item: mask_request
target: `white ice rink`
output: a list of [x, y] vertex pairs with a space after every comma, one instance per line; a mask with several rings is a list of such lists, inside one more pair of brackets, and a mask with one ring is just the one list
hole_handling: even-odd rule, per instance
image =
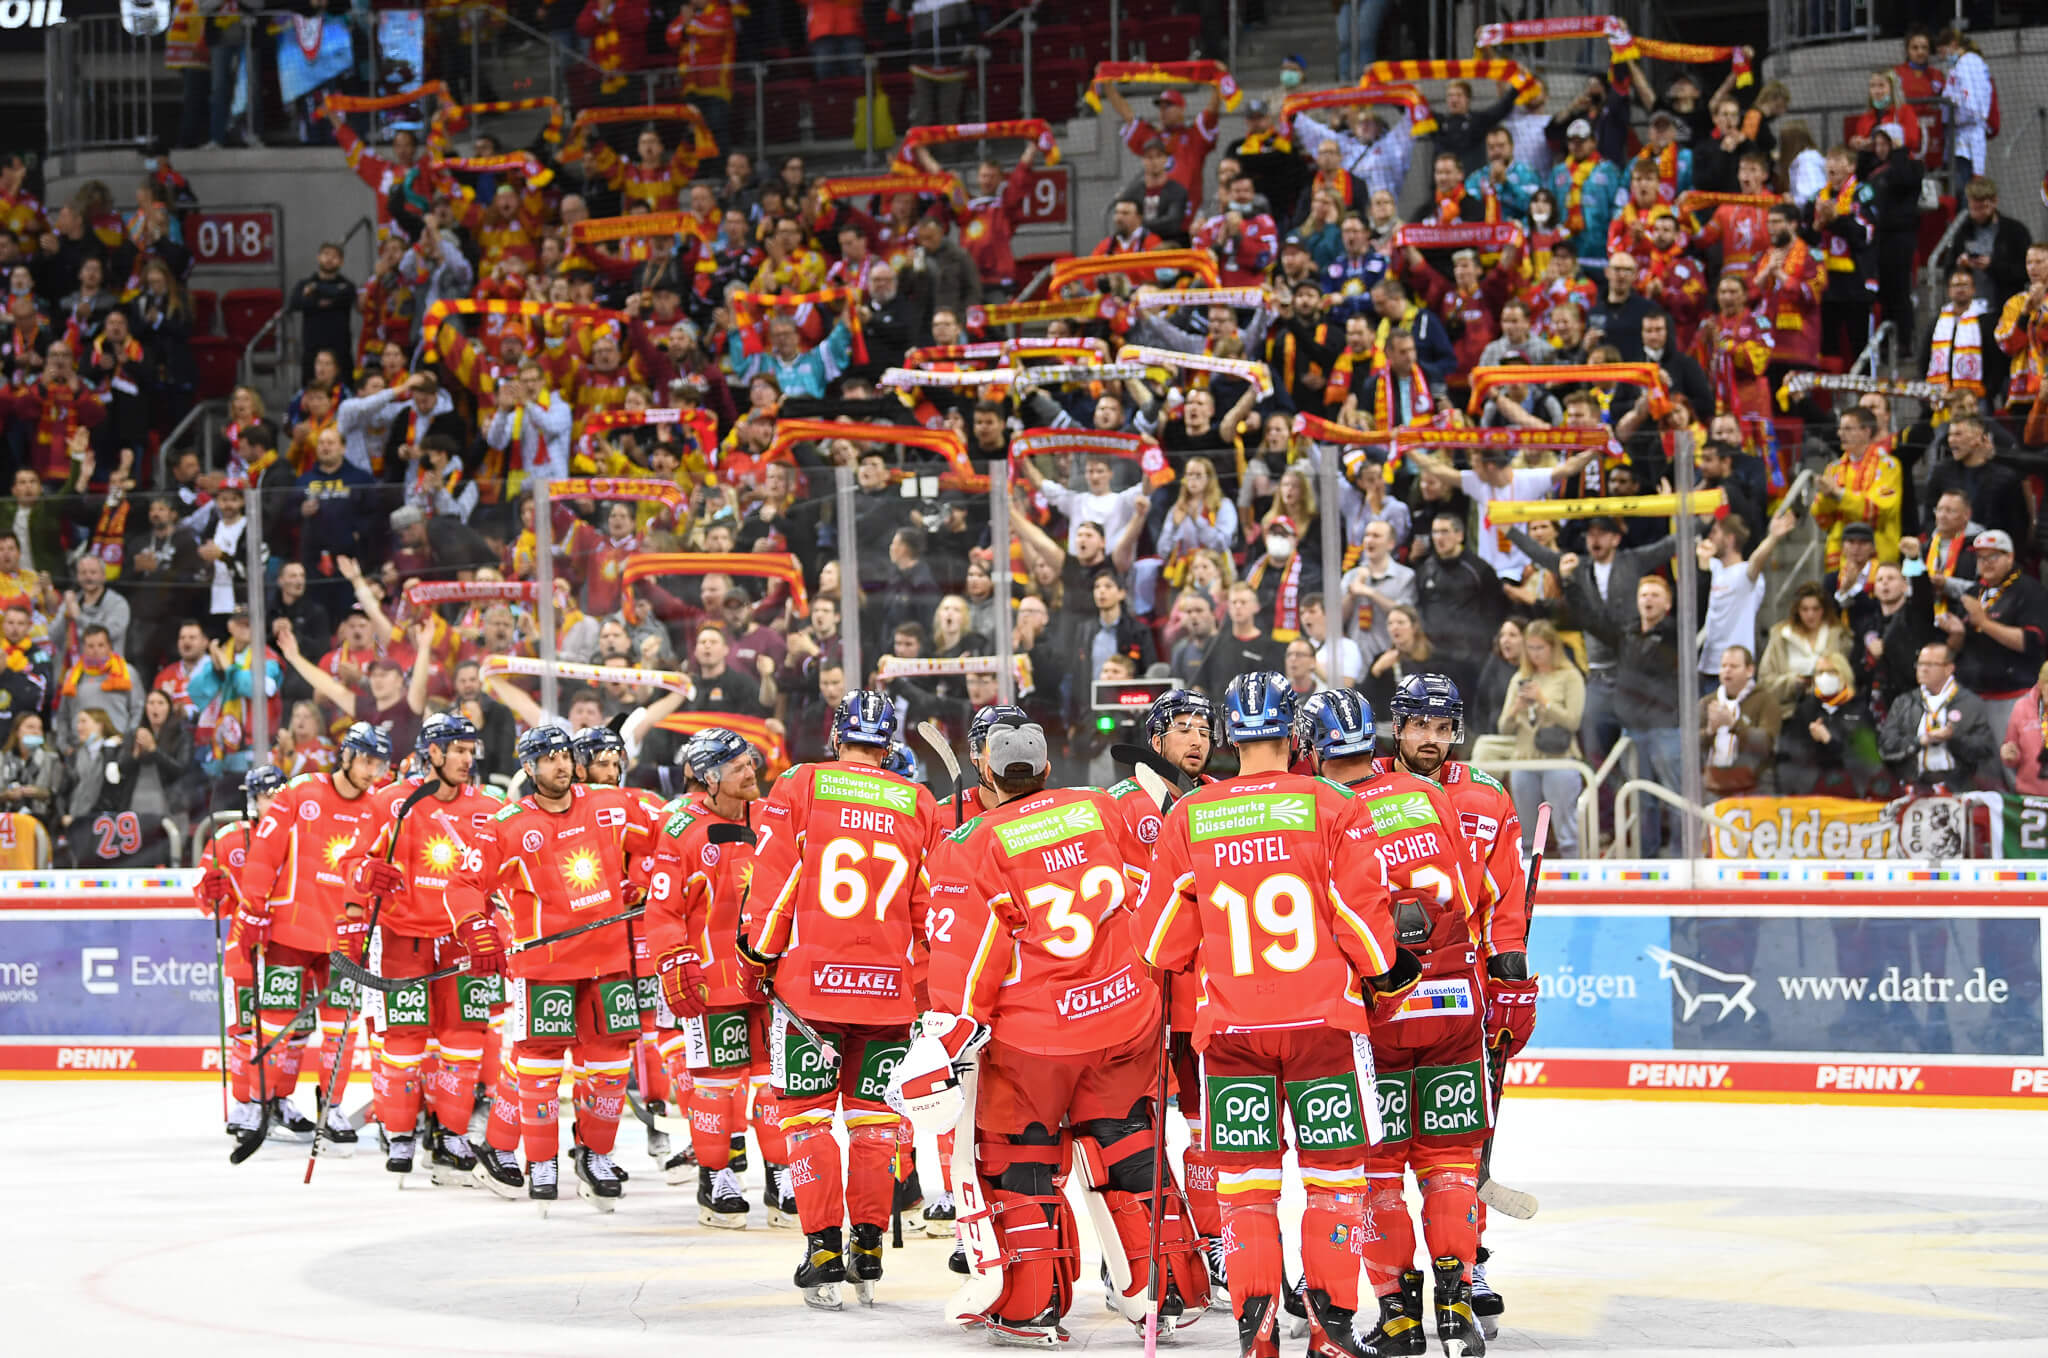
[[[0, 1095], [0, 1160], [9, 1176], [0, 1223], [0, 1354], [285, 1355], [337, 1340], [378, 1355], [660, 1355], [664, 1358], [837, 1357], [986, 1351], [982, 1341], [941, 1324], [935, 1305], [951, 1288], [944, 1243], [917, 1236], [889, 1255], [877, 1309], [830, 1316], [805, 1312], [789, 1283], [802, 1237], [787, 1231], [725, 1232], [695, 1225], [694, 1190], [663, 1184], [636, 1125], [622, 1130], [621, 1157], [635, 1177], [617, 1214], [600, 1217], [566, 1185], [550, 1217], [479, 1190], [434, 1190], [422, 1174], [401, 1194], [368, 1134], [354, 1160], [324, 1159], [310, 1188], [300, 1184], [305, 1147], [279, 1137], [246, 1166], [229, 1167], [212, 1084], [111, 1082], [9, 1082]], [[1542, 1197], [1535, 1221], [1494, 1220], [1492, 1279], [1509, 1306], [1495, 1353], [1744, 1353], [1783, 1349], [1843, 1355], [2048, 1355], [2048, 1124], [2041, 1113], [1518, 1098], [1509, 1094], [1495, 1164], [1501, 1178]], [[1093, 1281], [1084, 1281], [1070, 1348], [1138, 1354], [1140, 1341], [1102, 1313]], [[1212, 1314], [1172, 1347], [1188, 1354], [1234, 1352], [1229, 1319]], [[935, 1162], [923, 1155], [924, 1184], [936, 1188]]]

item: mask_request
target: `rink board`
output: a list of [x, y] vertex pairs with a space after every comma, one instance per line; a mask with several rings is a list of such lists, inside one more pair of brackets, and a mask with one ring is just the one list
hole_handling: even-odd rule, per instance
[[[1909, 863], [1566, 863], [1546, 864], [1530, 931], [1530, 966], [1540, 975], [1537, 1042], [1510, 1064], [1505, 1082], [1521, 1095], [2048, 1107], [2048, 1013], [2044, 1013], [2044, 929], [2048, 929], [2048, 864], [2007, 861], [1935, 867]], [[19, 1078], [216, 1077], [219, 1068], [214, 923], [193, 908], [194, 872], [146, 870], [127, 873], [0, 874], [0, 1076]]]

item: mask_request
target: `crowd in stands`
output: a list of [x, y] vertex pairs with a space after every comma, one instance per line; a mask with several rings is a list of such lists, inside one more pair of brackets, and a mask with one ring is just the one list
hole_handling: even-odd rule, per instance
[[[1383, 107], [1284, 113], [1298, 60], [1227, 138], [1217, 92], [1100, 87], [1139, 166], [1080, 279], [1041, 297], [1062, 315], [1031, 326], [1012, 381], [999, 308], [1021, 283], [1011, 233], [1037, 142], [936, 144], [907, 161], [916, 189], [831, 195], [805, 159], [701, 158], [650, 126], [623, 155], [588, 137], [545, 148], [546, 171], [444, 164], [458, 149], [409, 129], [376, 148], [336, 112], [337, 161], [376, 191], [382, 236], [373, 275], [351, 279], [332, 244], [289, 289], [305, 363], [288, 404], [234, 392], [226, 467], [152, 445], [193, 400], [180, 175], [156, 156], [125, 219], [99, 184], [45, 213], [12, 156], [0, 168], [10, 294], [5, 413], [11, 496], [0, 504], [0, 803], [41, 817], [60, 839], [112, 812], [189, 822], [231, 805], [251, 761], [320, 770], [347, 721], [383, 723], [406, 751], [425, 712], [457, 706], [480, 726], [486, 775], [512, 775], [515, 732], [541, 717], [533, 678], [482, 662], [542, 654], [534, 591], [408, 599], [415, 582], [535, 583], [542, 555], [532, 478], [656, 478], [678, 488], [670, 501], [558, 494], [546, 508], [556, 656], [689, 675], [691, 685], [562, 682], [569, 724], [711, 712], [756, 723], [776, 762], [821, 758], [832, 703], [865, 682], [957, 736], [997, 689], [993, 674], [876, 665], [992, 655], [1006, 574], [1022, 704], [1057, 737], [1062, 778], [1108, 776], [1092, 682], [1162, 674], [1213, 692], [1248, 668], [1282, 669], [1302, 691], [1351, 684], [1379, 704], [1408, 673], [1448, 673], [1466, 696], [1468, 730], [1499, 758], [1600, 761], [1624, 734], [1655, 781], [1681, 787], [1681, 705], [1696, 700], [1705, 794], [1887, 796], [1973, 787], [2048, 792], [2048, 618], [2036, 508], [2048, 434], [2048, 255], [1985, 175], [1979, 58], [1965, 35], [1913, 33], [1848, 132], [1803, 123], [1785, 84], [1624, 62], [1569, 98], [1441, 84], [1430, 135]], [[1675, 521], [1641, 513], [1495, 518], [1494, 503], [1656, 494], [1682, 477], [1723, 498], [1696, 523], [1697, 635], [1679, 635]], [[1879, 319], [1895, 324], [1924, 389], [1778, 391], [1801, 372], [1840, 372]], [[1966, 219], [1943, 256], [1947, 304], [1914, 315], [1925, 182], [1946, 185]], [[794, 417], [956, 430], [965, 463], [916, 440], [776, 437]], [[1479, 366], [1653, 364], [1659, 380], [1602, 374], [1474, 388]], [[634, 727], [635, 779], [659, 786], [684, 736], [659, 719]], [[1524, 430], [1527, 446], [1417, 446], [1357, 430]], [[634, 559], [665, 552], [728, 554], [713, 572], [623, 578]], [[1010, 464], [1012, 541], [994, 542], [979, 470]], [[1575, 802], [1577, 773], [1515, 773], [1518, 801]], [[858, 592], [862, 674], [845, 670], [840, 598]], [[1193, 306], [1150, 295], [1214, 268]], [[1324, 516], [1339, 521], [1343, 573], [1324, 573]], [[1586, 446], [1540, 447], [1541, 430], [1607, 431]], [[1430, 163], [1428, 195], [1399, 198], [1412, 156]], [[1784, 540], [1817, 529], [1823, 546], [1800, 566]], [[1563, 814], [1554, 849], [1591, 854]], [[796, 579], [750, 568], [752, 556], [796, 563]], [[850, 520], [834, 488], [839, 467], [854, 471]], [[1322, 495], [1324, 459], [1339, 460], [1337, 502]], [[1193, 250], [1130, 269], [1117, 255]], [[1645, 852], [1670, 830], [1649, 810]], [[1012, 446], [1029, 429], [1074, 438]], [[251, 748], [256, 702], [271, 738]]]

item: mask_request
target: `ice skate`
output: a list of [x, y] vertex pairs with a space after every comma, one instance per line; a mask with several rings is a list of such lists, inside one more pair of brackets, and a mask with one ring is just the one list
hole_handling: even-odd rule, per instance
[[1288, 1285], [1283, 1300], [1285, 1310], [1290, 1317], [1289, 1338], [1299, 1339], [1310, 1334], [1310, 1311], [1305, 1295], [1306, 1280], [1305, 1276]]
[[253, 1101], [236, 1100], [232, 1104], [223, 1129], [230, 1139], [238, 1139], [243, 1133], [254, 1129], [258, 1124], [260, 1105]]
[[299, 1110], [290, 1097], [286, 1096], [271, 1100], [272, 1119], [276, 1126], [295, 1135], [306, 1141], [310, 1141], [316, 1132], [316, 1124]]
[[721, 1229], [740, 1230], [747, 1227], [749, 1205], [742, 1191], [738, 1176], [729, 1168], [716, 1170], [700, 1167], [697, 1195], [699, 1224]]
[[991, 1346], [1030, 1348], [1054, 1348], [1069, 1341], [1070, 1335], [1058, 1323], [1058, 1310], [1054, 1305], [1032, 1321], [1015, 1322], [992, 1316], [986, 1321], [985, 1330]]
[[515, 1200], [522, 1195], [527, 1185], [515, 1152], [500, 1151], [485, 1144], [472, 1172], [477, 1182], [501, 1198]]
[[[647, 1150], [650, 1158], [666, 1166], [673, 1153], [670, 1135], [655, 1125], [650, 1125], [647, 1130]], [[666, 1115], [666, 1104], [663, 1100], [649, 1099], [644, 1106], [651, 1119]]]
[[768, 1226], [772, 1229], [800, 1229], [799, 1213], [788, 1166], [769, 1166], [771, 1201], [768, 1213]]
[[1399, 1358], [1410, 1355], [1428, 1354], [1427, 1334], [1421, 1323], [1421, 1274], [1409, 1269], [1401, 1274], [1399, 1291], [1379, 1296], [1380, 1319], [1371, 1332], [1365, 1336], [1364, 1343], [1382, 1358]]
[[1476, 1358], [1486, 1352], [1485, 1340], [1471, 1306], [1471, 1286], [1463, 1278], [1463, 1264], [1454, 1257], [1446, 1256], [1433, 1261], [1434, 1288], [1433, 1299], [1438, 1337], [1443, 1342], [1446, 1358]]
[[1273, 1296], [1262, 1295], [1245, 1298], [1242, 1314], [1237, 1317], [1240, 1352], [1247, 1355], [1271, 1351], [1277, 1339], [1276, 1329], [1278, 1312]]
[[415, 1139], [411, 1134], [395, 1135], [390, 1138], [385, 1168], [390, 1172], [402, 1176], [409, 1175], [414, 1167], [415, 1155]]
[[345, 1112], [337, 1106], [329, 1106], [325, 1108], [317, 1138], [324, 1144], [324, 1154], [345, 1158], [351, 1157], [359, 1140], [358, 1133]]
[[951, 1190], [945, 1190], [924, 1206], [922, 1213], [925, 1235], [935, 1238], [949, 1238], [955, 1234], [956, 1208]]
[[475, 1102], [466, 1131], [466, 1137], [473, 1144], [480, 1144], [484, 1142], [488, 1128], [490, 1111], [489, 1096], [485, 1095]]
[[550, 1206], [558, 1197], [558, 1164], [554, 1158], [529, 1162], [527, 1177], [527, 1197], [539, 1204], [542, 1215], [546, 1215]]
[[951, 1272], [965, 1276], [971, 1274], [971, 1269], [967, 1259], [964, 1244], [957, 1241], [948, 1261], [948, 1267]]
[[848, 1261], [857, 1298], [864, 1307], [874, 1306], [874, 1284], [881, 1278], [883, 1270], [883, 1226], [867, 1223], [855, 1223], [850, 1230], [852, 1237], [848, 1251]]
[[616, 1203], [623, 1190], [623, 1182], [609, 1155], [590, 1151], [587, 1147], [578, 1146], [572, 1153], [572, 1163], [577, 1180], [579, 1196], [591, 1202], [600, 1212], [610, 1213], [616, 1210]]
[[1331, 1358], [1376, 1358], [1376, 1350], [1362, 1342], [1355, 1332], [1355, 1311], [1335, 1305], [1326, 1292], [1319, 1288], [1304, 1289], [1303, 1298], [1308, 1314], [1309, 1354]]
[[689, 1151], [686, 1143], [685, 1150], [671, 1156], [665, 1163], [663, 1167], [666, 1180], [670, 1185], [683, 1186], [691, 1182], [693, 1176], [691, 1171], [697, 1167], [694, 1157]]
[[1485, 1270], [1490, 1258], [1489, 1250], [1481, 1245], [1471, 1272], [1471, 1299], [1472, 1309], [1485, 1339], [1491, 1340], [1497, 1337], [1500, 1316], [1504, 1313], [1504, 1300], [1489, 1286]]
[[794, 1274], [795, 1285], [802, 1290], [805, 1304], [815, 1309], [837, 1311], [843, 1307], [838, 1287], [847, 1277], [842, 1250], [842, 1231], [836, 1226], [806, 1236], [805, 1259]]
[[477, 1160], [467, 1139], [463, 1136], [443, 1129], [432, 1139], [429, 1166], [430, 1180], [438, 1187], [463, 1187], [473, 1184]]
[[244, 1106], [247, 1112], [237, 1109], [237, 1115], [243, 1119], [233, 1130], [237, 1142], [230, 1153], [230, 1163], [239, 1165], [251, 1157], [263, 1144], [267, 1136], [270, 1119], [269, 1106], [253, 1102]]

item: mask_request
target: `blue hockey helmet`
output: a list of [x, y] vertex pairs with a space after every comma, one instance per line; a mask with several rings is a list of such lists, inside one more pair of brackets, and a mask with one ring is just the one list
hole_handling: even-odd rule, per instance
[[1457, 686], [1450, 678], [1441, 674], [1430, 673], [1410, 675], [1403, 679], [1388, 704], [1397, 734], [1406, 719], [1420, 716], [1448, 718], [1456, 724], [1452, 744], [1461, 743], [1465, 738], [1463, 699]]
[[559, 725], [545, 723], [529, 730], [518, 738], [516, 754], [521, 766], [530, 769], [543, 757], [560, 752], [574, 753], [570, 733]]
[[619, 733], [608, 726], [598, 726], [579, 729], [570, 738], [570, 747], [576, 763], [580, 766], [589, 764], [596, 757], [607, 752], [617, 752], [623, 757], [626, 749], [625, 742]]
[[923, 769], [916, 753], [906, 742], [896, 741], [891, 744], [881, 766], [886, 770], [912, 781], [922, 781]]
[[1233, 745], [1272, 740], [1286, 740], [1292, 736], [1296, 698], [1293, 688], [1282, 673], [1274, 671], [1253, 671], [1232, 679], [1224, 690], [1222, 701], [1226, 738]]
[[1297, 737], [1299, 745], [1313, 751], [1318, 760], [1373, 754], [1375, 749], [1375, 719], [1371, 705], [1355, 690], [1346, 688], [1322, 691], [1310, 695], [1300, 703], [1296, 719]]
[[366, 722], [359, 721], [350, 725], [338, 742], [340, 756], [345, 761], [348, 756], [355, 754], [367, 755], [389, 764], [392, 758], [392, 744], [388, 731]]
[[842, 698], [834, 714], [832, 731], [835, 745], [856, 744], [872, 746], [886, 751], [898, 738], [900, 721], [896, 705], [889, 697], [877, 691], [863, 689], [849, 691]]
[[480, 738], [477, 729], [463, 714], [453, 712], [431, 713], [423, 719], [416, 742], [416, 753], [425, 758], [430, 747], [447, 745], [457, 741], [474, 741]]
[[708, 786], [713, 775], [737, 759], [754, 757], [754, 747], [737, 733], [725, 728], [714, 727], [697, 732], [688, 743], [684, 752], [684, 762], [691, 778]]
[[254, 765], [245, 773], [242, 786], [246, 798], [253, 802], [256, 798], [274, 795], [283, 789], [289, 780], [284, 771], [273, 765]]
[[1215, 721], [1215, 705], [1205, 693], [1185, 688], [1177, 688], [1163, 694], [1152, 703], [1145, 716], [1143, 731], [1148, 742], [1154, 742], [1171, 727], [1174, 721], [1183, 716], [1196, 716], [1213, 734]]

